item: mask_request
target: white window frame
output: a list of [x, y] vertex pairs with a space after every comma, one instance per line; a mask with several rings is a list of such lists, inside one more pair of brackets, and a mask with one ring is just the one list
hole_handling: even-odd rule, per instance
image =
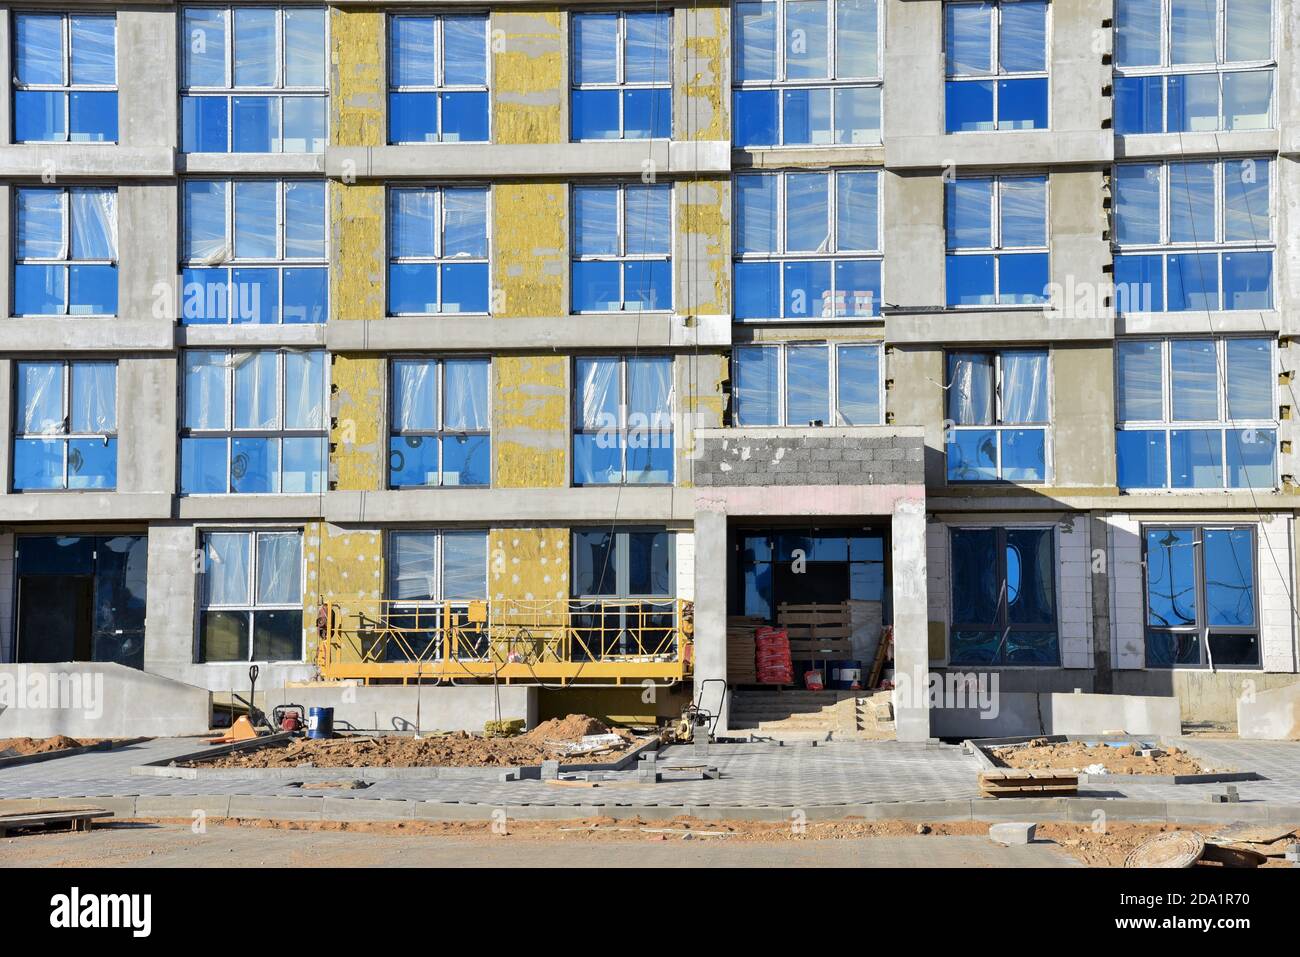
[[[993, 423], [985, 425], [975, 424], [963, 425], [949, 419], [947, 415], [946, 397], [957, 384], [945, 380], [945, 485], [963, 487], [1012, 482], [1024, 486], [1050, 485], [1054, 478], [1053, 458], [1054, 378], [1053, 349], [1026, 347], [1021, 348], [1011, 347], [992, 349], [976, 346], [971, 348], [954, 347], [944, 352], [944, 376], [948, 378], [948, 358], [952, 355], [973, 354], [991, 355], [994, 361], [993, 402]], [[1005, 353], [1040, 352], [1046, 356], [1045, 381], [1047, 392], [1046, 403], [1048, 418], [1042, 422], [1007, 423], [1004, 419], [1003, 358]], [[997, 433], [996, 477], [989, 479], [955, 480], [947, 476], [947, 446], [954, 443], [953, 436], [960, 432], [991, 432]], [[1040, 481], [1025, 481], [1003, 478], [1003, 433], [1040, 430], [1044, 433], [1044, 478]]]
[[[91, 489], [69, 488], [69, 449], [72, 440], [102, 440], [106, 446], [110, 440], [116, 441], [118, 437], [117, 382], [118, 360], [86, 359], [69, 359], [17, 358], [14, 362], [13, 420], [10, 453], [12, 457], [17, 442], [23, 440], [59, 441], [62, 445], [63, 475], [61, 486], [57, 488], [21, 490], [14, 488], [11, 475], [10, 488], [13, 493], [76, 491], [112, 491], [116, 489], [116, 483], [109, 489]], [[114, 429], [103, 432], [72, 432], [71, 427], [72, 409], [71, 404], [72, 374], [73, 366], [112, 366], [114, 375]], [[30, 364], [41, 365], [57, 365], [61, 367], [62, 422], [61, 431], [28, 433], [22, 429], [24, 412], [18, 400], [19, 367]]]
[[[416, 437], [424, 439], [431, 439], [439, 444], [439, 479], [437, 485], [392, 485], [391, 466], [391, 450], [386, 458], [387, 482], [390, 489], [450, 487], [455, 488], [491, 488], [491, 474], [487, 485], [446, 485], [443, 478], [445, 465], [441, 452], [441, 443], [444, 438], [454, 436], [487, 437], [491, 442], [491, 426], [493, 411], [493, 367], [490, 355], [477, 354], [455, 355], [404, 355], [391, 357], [388, 364], [390, 382], [394, 381], [392, 368], [400, 362], [434, 365], [436, 406], [435, 412], [437, 428], [433, 430], [401, 430], [398, 426], [397, 408], [392, 388], [388, 390], [388, 417], [390, 438]], [[487, 365], [487, 428], [472, 431], [448, 430], [445, 421], [446, 386], [445, 381], [445, 362], [450, 361], [480, 361]]]
[[[1231, 430], [1272, 430], [1277, 443], [1281, 441], [1280, 421], [1276, 419], [1231, 419], [1227, 402], [1227, 342], [1233, 339], [1270, 340], [1273, 374], [1270, 380], [1271, 408], [1277, 409], [1279, 400], [1277, 377], [1279, 366], [1278, 345], [1274, 335], [1238, 335], [1211, 335], [1179, 337], [1155, 337], [1147, 336], [1127, 338], [1123, 342], [1158, 342], [1161, 346], [1161, 388], [1162, 416], [1161, 420], [1120, 419], [1120, 402], [1121, 386], [1116, 349], [1115, 406], [1117, 431], [1164, 432], [1166, 486], [1123, 488], [1121, 494], [1206, 494], [1268, 490], [1229, 484], [1230, 472], [1226, 435]], [[1215, 342], [1218, 415], [1216, 420], [1177, 420], [1173, 418], [1172, 342], [1177, 341], [1202, 341], [1208, 339]], [[1172, 482], [1172, 432], [1192, 432], [1196, 431], [1218, 432], [1219, 438], [1219, 462], [1224, 484], [1215, 488], [1175, 487]], [[1273, 452], [1273, 486], [1279, 485], [1280, 445]]]
[[[1046, 2], [1044, 42], [1044, 69], [1032, 71], [1003, 71], [1000, 59], [1003, 8], [1020, 0], [945, 0], [943, 5], [944, 27], [945, 82], [992, 82], [993, 96], [992, 120], [994, 132], [1000, 129], [1000, 91], [997, 81], [1004, 79], [1044, 79], [1047, 83], [1047, 113], [1045, 130], [1052, 130], [1052, 88], [1051, 73], [1053, 30], [1052, 2]], [[948, 26], [947, 10], [952, 7], [990, 5], [993, 9], [990, 33], [990, 71], [954, 74], [947, 69], [947, 52], [952, 41]], [[985, 130], [952, 131], [945, 135], [959, 135], [975, 132], [990, 132]]]
[[[571, 54], [578, 48], [575, 40], [578, 17], [585, 15], [616, 15], [618, 22], [615, 43], [615, 62], [616, 78], [614, 82], [579, 82], [577, 75], [578, 58], [573, 55], [569, 70], [569, 101], [571, 105], [573, 93], [580, 91], [642, 91], [669, 90], [670, 96], [669, 139], [673, 132], [673, 119], [671, 115], [672, 79], [674, 64], [675, 7], [660, 7], [656, 4], [653, 8], [640, 7], [622, 8], [616, 10], [575, 8], [569, 15], [568, 48]], [[625, 68], [627, 32], [627, 14], [666, 13], [668, 20], [668, 48], [667, 52], [668, 80], [664, 82], [627, 81]], [[624, 96], [618, 96], [619, 123], [619, 141], [626, 141], [626, 121], [624, 109]], [[572, 139], [572, 127], [569, 133], [573, 142], [611, 142], [606, 139]]]
[[[576, 372], [577, 360], [618, 362], [618, 424], [614, 430], [620, 449], [620, 481], [616, 483], [602, 483], [580, 484], [575, 481], [574, 448], [579, 434], [598, 434], [609, 427], [600, 425], [591, 430], [582, 419], [583, 412], [576, 374], [572, 376], [570, 407], [571, 412], [569, 481], [571, 487], [580, 488], [611, 487], [673, 487], [678, 479], [676, 422], [679, 405], [676, 381], [676, 360], [672, 355], [650, 354], [599, 354], [574, 356], [573, 368]], [[663, 423], [652, 423], [643, 427], [631, 425], [629, 419], [628, 361], [639, 359], [668, 359], [670, 368], [670, 406], [666, 428]], [[672, 473], [667, 483], [633, 483], [628, 481], [628, 437], [638, 431], [644, 432], [652, 448], [664, 448], [664, 435], [670, 438], [669, 448], [673, 451]]]
[[[11, 11], [13, 73], [12, 88], [13, 92], [57, 92], [63, 94], [65, 122], [67, 126], [63, 140], [17, 141], [37, 143], [52, 142], [75, 143], [82, 145], [98, 142], [113, 145], [119, 141], [73, 140], [71, 128], [70, 94], [76, 92], [118, 92], [118, 35], [116, 10], [105, 14], [80, 10], [72, 11], [19, 9]], [[62, 58], [63, 82], [59, 84], [21, 83], [17, 76], [17, 19], [27, 15], [48, 16], [60, 16], [62, 21]], [[71, 20], [75, 17], [82, 20], [92, 18], [114, 21], [114, 82], [110, 84], [73, 83], [71, 71]]]
[[[840, 77], [837, 50], [838, 15], [835, 0], [828, 0], [827, 55], [828, 77], [815, 79], [788, 79], [786, 31], [786, 0], [749, 0], [757, 3], [774, 5], [775, 52], [774, 79], [768, 80], [741, 79], [734, 67], [731, 71], [733, 89], [738, 92], [757, 90], [772, 90], [776, 92], [776, 143], [751, 148], [813, 149], [830, 147], [877, 146], [883, 143], [885, 124], [883, 88], [885, 41], [885, 19], [884, 10], [887, 0], [876, 0], [876, 75], [869, 77]], [[782, 92], [796, 89], [811, 90], [828, 89], [830, 130], [836, 130], [836, 91], [843, 89], [875, 89], [880, 91], [880, 125], [875, 142], [864, 144], [831, 143], [787, 144], [785, 133], [785, 99]], [[740, 47], [743, 42], [741, 23], [733, 2], [732, 11], [733, 20], [732, 63], [740, 63]]]
[[[995, 302], [991, 304], [956, 305], [949, 308], [961, 310], [1018, 309], [1044, 309], [1048, 303], [1048, 297], [1044, 296], [1044, 302], [1027, 304], [1002, 302], [1001, 275], [1001, 255], [1006, 254], [1036, 253], [1048, 255], [1048, 275], [1050, 280], [1052, 267], [1051, 254], [1051, 177], [1049, 173], [1016, 174], [958, 177], [958, 181], [992, 181], [991, 197], [990, 246], [984, 247], [967, 246], [949, 247], [946, 240], [952, 225], [947, 220], [947, 203], [945, 194], [945, 256], [992, 256], [994, 266], [994, 280], [993, 287]], [[1042, 245], [1020, 246], [1007, 246], [1002, 243], [1002, 219], [1001, 212], [1003, 183], [1009, 180], [1027, 180], [1042, 179], [1044, 183], [1044, 241]]]
[[[117, 317], [119, 310], [116, 303], [112, 312], [101, 314], [71, 312], [71, 292], [70, 267], [92, 265], [117, 267], [118, 263], [117, 187], [86, 184], [65, 186], [16, 184], [12, 188], [14, 192], [10, 220], [14, 266], [29, 265], [62, 267], [64, 272], [63, 293], [63, 311], [59, 313], [23, 313], [24, 318], [52, 316], [62, 318], [71, 318], [82, 316], [105, 318]], [[61, 193], [62, 247], [59, 257], [22, 258], [19, 254], [19, 212], [18, 193], [29, 190]], [[114, 196], [113, 214], [115, 218], [111, 237], [114, 247], [110, 258], [79, 259], [72, 256], [71, 205], [70, 196], [73, 191], [90, 192], [111, 192]], [[11, 311], [15, 303], [11, 300], [9, 307]], [[11, 282], [15, 275], [11, 269]]]
[[[492, 33], [490, 13], [486, 10], [439, 10], [417, 13], [387, 13], [386, 40], [389, 60], [386, 79], [388, 93], [419, 93], [472, 92], [490, 93], [493, 77], [493, 61], [490, 38]], [[484, 17], [484, 41], [485, 79], [482, 85], [448, 84], [445, 77], [445, 58], [444, 25], [447, 19], [473, 19], [479, 16]], [[435, 83], [400, 85], [395, 74], [394, 37], [396, 20], [434, 20], [434, 55]], [[492, 142], [492, 108], [489, 100], [487, 122], [487, 139], [482, 141], [443, 140], [442, 97], [434, 97], [437, 105], [436, 126], [438, 139], [434, 141], [394, 141], [392, 145], [415, 146], [436, 145], [445, 142]], [[391, 141], [391, 117], [386, 117], [387, 133]]]
[[[733, 346], [732, 364], [738, 363], [736, 353], [743, 349], [774, 349], [777, 353], [777, 391], [773, 399], [776, 405], [777, 421], [769, 425], [743, 422], [743, 405], [738, 401], [735, 409], [736, 427], [747, 429], [790, 427], [807, 428], [809, 423], [788, 421], [788, 348], [801, 346], [828, 347], [828, 410], [831, 418], [824, 426], [848, 427], [839, 406], [839, 377], [840, 349], [848, 347], [866, 347], [876, 349], [878, 366], [877, 401], [880, 414], [875, 423], [858, 423], [858, 425], [879, 425], [884, 423], [886, 390], [885, 353], [883, 342], [877, 339], [862, 340], [796, 340], [777, 342], [749, 342]], [[733, 383], [737, 379], [733, 370]]]
[[[253, 657], [253, 617], [256, 611], [296, 611], [302, 614], [306, 589], [306, 558], [304, 529], [300, 527], [250, 528], [245, 527], [231, 528], [212, 526], [199, 529], [199, 552], [201, 563], [199, 570], [195, 659], [196, 663], [231, 664], [236, 662], [208, 661], [204, 652], [202, 619], [207, 611], [242, 613], [245, 615], [249, 656], [245, 661], [264, 663], [281, 662], [298, 663], [305, 659], [305, 633], [300, 640], [298, 657], [291, 659], [258, 659]], [[208, 536], [213, 534], [244, 534], [249, 540], [249, 553], [247, 586], [249, 602], [238, 604], [210, 604], [207, 595], [207, 568], [209, 561]], [[257, 546], [260, 536], [296, 534], [299, 544], [299, 601], [292, 604], [258, 604], [257, 599], [257, 586], [260, 561]]]
[[[490, 570], [491, 558], [490, 535], [488, 529], [474, 528], [438, 527], [431, 528], [414, 527], [388, 530], [384, 537], [384, 555], [386, 567], [384, 590], [390, 610], [399, 613], [415, 613], [417, 623], [423, 628], [422, 613], [429, 612], [429, 630], [438, 633], [436, 659], [445, 658], [449, 627], [441, 615], [444, 607], [457, 614], [467, 614], [471, 602], [480, 600], [486, 603], [490, 600]], [[485, 557], [484, 572], [485, 594], [479, 599], [459, 599], [449, 600], [443, 597], [445, 586], [445, 535], [465, 532], [482, 533]], [[436, 597], [425, 599], [400, 599], [393, 596], [393, 579], [391, 570], [396, 567], [393, 558], [396, 539], [401, 535], [433, 536], [435, 542], [434, 555], [434, 573], [429, 591]], [[485, 660], [489, 641], [485, 630], [481, 640], [485, 653], [480, 655], [459, 655], [456, 660], [465, 661]]]
[[[434, 183], [389, 184], [385, 191], [386, 250], [385, 287], [388, 280], [388, 266], [405, 264], [416, 264], [441, 266], [452, 264], [481, 264], [491, 266], [493, 247], [493, 191], [490, 185], [476, 182], [450, 184]], [[481, 191], [485, 193], [485, 221], [486, 255], [481, 258], [445, 256], [444, 243], [446, 223], [444, 193], [456, 190]], [[407, 256], [399, 257], [395, 255], [397, 222], [392, 215], [393, 206], [392, 199], [394, 193], [400, 191], [425, 191], [434, 193], [434, 215], [438, 224], [434, 239], [435, 247], [433, 256]], [[389, 312], [385, 301], [385, 314], [392, 318], [434, 316], [482, 316], [491, 314], [493, 295], [489, 276], [488, 312], [448, 311], [443, 310], [442, 272], [440, 267], [437, 271], [437, 312]]]
[[[570, 241], [570, 263], [587, 262], [617, 262], [619, 266], [620, 311], [638, 313], [672, 313], [674, 309], [676, 275], [673, 266], [673, 253], [676, 247], [676, 189], [673, 181], [660, 181], [652, 183], [596, 180], [576, 183], [569, 189], [570, 221], [573, 234]], [[627, 192], [629, 188], [638, 189], [659, 189], [667, 191], [669, 210], [668, 252], [664, 254], [632, 253], [627, 252], [626, 217]], [[577, 190], [584, 187], [617, 188], [618, 200], [616, 225], [618, 252], [614, 254], [578, 254], [577, 249]], [[664, 262], [668, 267], [670, 300], [666, 307], [647, 309], [635, 304], [629, 309], [624, 264], [631, 262]], [[582, 311], [575, 308], [570, 295], [570, 309], [572, 314], [605, 314], [606, 310]]]

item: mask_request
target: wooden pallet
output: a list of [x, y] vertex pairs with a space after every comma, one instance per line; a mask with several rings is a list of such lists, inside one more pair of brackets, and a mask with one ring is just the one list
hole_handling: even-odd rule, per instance
[[1078, 773], [1047, 770], [995, 769], [979, 773], [979, 784], [982, 797], [996, 798], [1011, 797], [1044, 797], [1071, 796], [1077, 794], [1078, 784]]
[[755, 630], [768, 624], [766, 619], [754, 616], [732, 616], [727, 618], [726, 631], [727, 658], [726, 667], [728, 682], [733, 685], [757, 684]]
[[852, 657], [850, 609], [848, 602], [834, 604], [798, 604], [783, 603], [778, 606], [778, 625], [787, 629], [792, 660], [821, 662], [845, 659]]
[[95, 819], [115, 816], [114, 812], [99, 808], [81, 808], [41, 812], [39, 811], [14, 814], [0, 815], [0, 837], [4, 837], [11, 831], [25, 829], [41, 828], [59, 824], [68, 824], [71, 831], [89, 831]]

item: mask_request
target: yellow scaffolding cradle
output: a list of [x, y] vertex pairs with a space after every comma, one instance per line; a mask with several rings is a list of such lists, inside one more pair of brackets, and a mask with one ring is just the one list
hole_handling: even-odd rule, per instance
[[454, 601], [365, 601], [354, 607], [325, 601], [319, 606], [317, 663], [323, 679], [383, 683], [421, 680], [574, 686], [582, 685], [669, 684], [690, 679], [692, 672], [693, 605], [683, 599], [603, 599]]

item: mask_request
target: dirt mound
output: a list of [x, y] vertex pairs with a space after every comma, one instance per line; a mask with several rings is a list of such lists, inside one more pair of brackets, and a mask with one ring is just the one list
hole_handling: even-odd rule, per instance
[[75, 739], [61, 734], [46, 738], [23, 737], [0, 739], [0, 755], [10, 750], [21, 756], [47, 753], [97, 744], [103, 739]]
[[1033, 770], [1051, 769], [1084, 772], [1099, 765], [1107, 774], [1148, 775], [1204, 774], [1209, 771], [1183, 749], [1172, 747], [1159, 754], [1143, 756], [1138, 754], [1138, 747], [1131, 744], [1116, 746], [1102, 744], [1090, 746], [1084, 742], [1051, 742], [1039, 737], [1021, 745], [996, 748], [991, 752], [1001, 764], [1010, 768]]
[[551, 719], [540, 724], [521, 737], [535, 741], [579, 741], [583, 736], [609, 733], [610, 729], [601, 721], [586, 715], [571, 714], [562, 719]]

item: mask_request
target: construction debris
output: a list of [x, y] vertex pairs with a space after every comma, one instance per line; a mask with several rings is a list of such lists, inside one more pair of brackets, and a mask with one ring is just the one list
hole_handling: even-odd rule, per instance
[[1035, 738], [1025, 743], [994, 748], [992, 752], [993, 757], [1008, 768], [1041, 770], [1050, 769], [1090, 774], [1171, 775], [1204, 774], [1216, 770], [1206, 768], [1184, 750], [1174, 747], [1164, 750], [1143, 748], [1140, 744], [1109, 745], [1103, 743], [1092, 745], [1082, 741], [1052, 742], [1042, 738]]
[[14, 831], [44, 830], [56, 825], [67, 824], [72, 832], [90, 830], [95, 819], [113, 817], [115, 812], [106, 809], [90, 807], [44, 811], [34, 811], [0, 815], [0, 837], [5, 837]]

